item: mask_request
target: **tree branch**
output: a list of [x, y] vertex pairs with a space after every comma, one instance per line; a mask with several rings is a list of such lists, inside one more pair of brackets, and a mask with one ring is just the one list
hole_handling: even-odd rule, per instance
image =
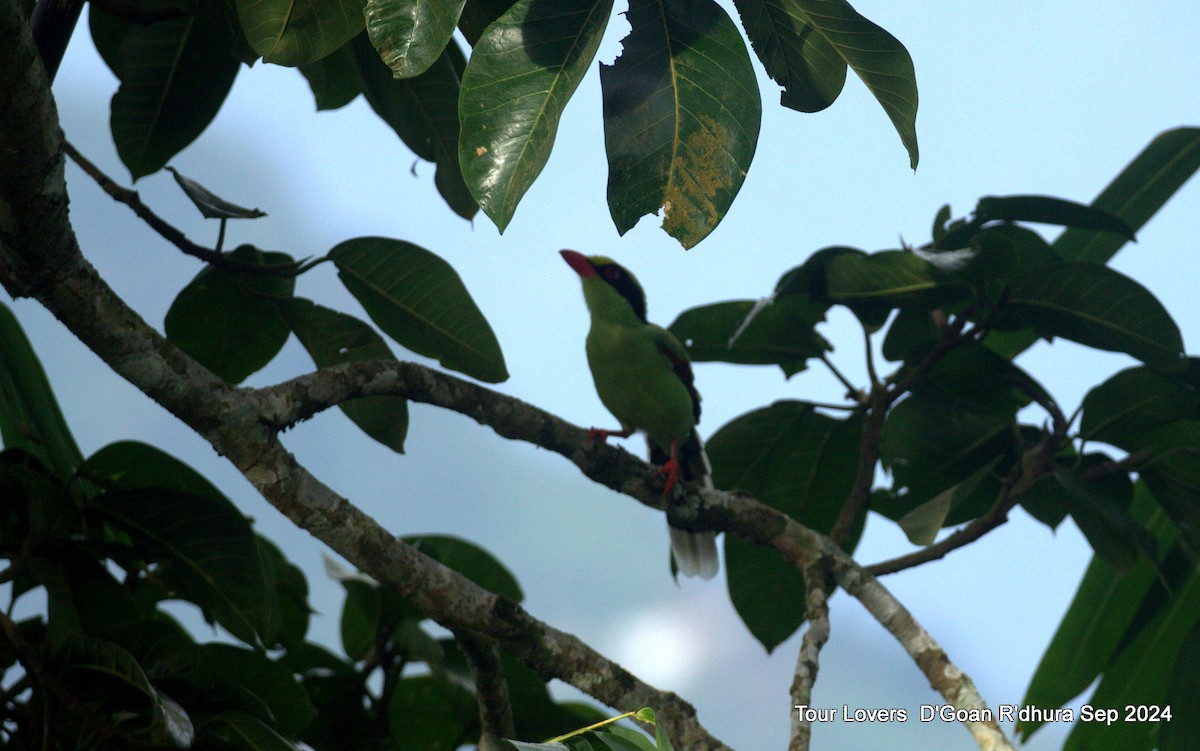
[[513, 738], [515, 733], [513, 715], [507, 683], [495, 641], [468, 630], [455, 633], [456, 640], [470, 667], [475, 686], [475, 695], [479, 708], [482, 733], [479, 745], [480, 751], [498, 751], [500, 747], [495, 740], [499, 738]]
[[[348, 392], [397, 393], [414, 387], [397, 376], [402, 372], [426, 382], [427, 401], [456, 409], [504, 434], [556, 448], [595, 480], [661, 509], [657, 487], [649, 487], [650, 467], [622, 451], [587, 441], [586, 432], [531, 406], [450, 376], [409, 364], [366, 362], [331, 368], [261, 392], [229, 386], [164, 339], [121, 300], [82, 256], [67, 216], [61, 133], [46, 79], [17, 0], [0, 0], [0, 36], [16, 40], [0, 49], [0, 131], [6, 142], [0, 145], [0, 282], [15, 295], [35, 297], [109, 366], [196, 431], [228, 458], [273, 506], [377, 580], [406, 597], [421, 612], [452, 631], [474, 631], [492, 638], [545, 679], [557, 676], [608, 705], [627, 710], [651, 705], [679, 748], [727, 749], [697, 722], [694, 708], [675, 694], [653, 688], [576, 638], [539, 620], [512, 601], [488, 591], [402, 542], [307, 471], [277, 440], [276, 428], [292, 416], [339, 401], [319, 398], [309, 385], [330, 378]], [[801, 566], [825, 560], [835, 580], [899, 640], [938, 691], [957, 708], [986, 708], [974, 686], [894, 597], [833, 542], [746, 495], [689, 487], [685, 506], [672, 505], [670, 514], [681, 526], [730, 531], [753, 543], [770, 545]], [[983, 748], [1011, 748], [993, 724], [967, 723]]]
[[788, 751], [808, 751], [811, 739], [812, 723], [803, 715], [803, 709], [811, 705], [812, 690], [819, 671], [819, 655], [830, 634], [829, 612], [827, 602], [829, 588], [824, 568], [819, 564], [809, 564], [802, 567], [806, 590], [806, 616], [808, 625], [802, 640], [791, 690], [793, 707], [797, 712], [796, 722], [792, 729]]

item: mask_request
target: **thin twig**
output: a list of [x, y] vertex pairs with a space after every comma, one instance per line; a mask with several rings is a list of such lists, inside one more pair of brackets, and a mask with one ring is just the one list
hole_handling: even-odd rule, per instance
[[188, 239], [183, 232], [161, 218], [142, 202], [137, 191], [126, 188], [118, 184], [78, 151], [70, 142], [64, 141], [64, 151], [77, 165], [97, 183], [102, 190], [115, 200], [126, 205], [141, 219], [157, 233], [185, 254], [199, 259], [217, 268], [229, 271], [274, 276], [294, 277], [312, 267], [312, 263], [296, 262], [285, 264], [262, 265], [242, 263], [219, 251], [201, 246]]
[[855, 386], [833, 363], [829, 358], [826, 353], [822, 352], [819, 356], [819, 358], [836, 378], [840, 381], [847, 390], [847, 395], [854, 399], [860, 403], [865, 403], [865, 397], [862, 391]]
[[796, 721], [792, 729], [789, 751], [808, 751], [812, 732], [812, 722], [806, 713], [811, 704], [812, 692], [819, 670], [819, 655], [830, 634], [829, 612], [827, 602], [829, 587], [822, 560], [802, 566], [806, 589], [806, 618], [808, 624], [802, 640], [791, 690], [793, 708], [796, 712]]

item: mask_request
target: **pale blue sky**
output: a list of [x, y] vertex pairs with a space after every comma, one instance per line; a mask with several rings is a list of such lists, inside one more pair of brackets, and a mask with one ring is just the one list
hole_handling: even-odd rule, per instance
[[[766, 294], [780, 274], [824, 246], [838, 243], [873, 250], [926, 241], [933, 215], [947, 201], [961, 217], [985, 194], [1042, 193], [1088, 202], [1153, 136], [1164, 129], [1200, 121], [1200, 60], [1195, 47], [1200, 5], [1177, 2], [1015, 2], [993, 7], [954, 2], [858, 3], [856, 8], [900, 38], [914, 58], [920, 90], [920, 165], [915, 174], [886, 116], [854, 76], [829, 111], [807, 116], [778, 108], [777, 87], [759, 73], [765, 108], [756, 161], [731, 212], [710, 238], [686, 254], [649, 219], [619, 239], [607, 214], [598, 78], [593, 70], [567, 109], [553, 158], [502, 237], [482, 214], [471, 226], [444, 208], [433, 189], [431, 164], [409, 171], [414, 158], [361, 100], [335, 113], [315, 114], [306, 82], [294, 71], [261, 64], [242, 72], [214, 125], [172, 165], [234, 202], [267, 210], [268, 219], [232, 224], [229, 239], [300, 256], [319, 255], [349, 236], [384, 235], [416, 242], [442, 255], [456, 267], [501, 340], [512, 379], [498, 388], [586, 426], [611, 421], [593, 392], [582, 349], [587, 320], [577, 280], [555, 252], [564, 247], [610, 255], [633, 269], [647, 290], [651, 318], [665, 325], [688, 306]], [[721, 580], [673, 585], [666, 571], [666, 536], [661, 518], [630, 500], [596, 488], [560, 457], [502, 439], [459, 416], [416, 405], [405, 456], [397, 456], [361, 437], [339, 412], [321, 416], [285, 434], [284, 441], [316, 474], [398, 534], [453, 533], [479, 542], [505, 561], [525, 587], [529, 611], [582, 637], [644, 677], [695, 702], [706, 727], [737, 749], [779, 748], [786, 743], [796, 637], [767, 657], [736, 619]], [[1069, 521], [1055, 535], [1018, 512], [1009, 525], [949, 559], [884, 580], [976, 683], [990, 705], [1018, 702], [1090, 555]], [[310, 575], [318, 640], [335, 641], [341, 589], [320, 571], [321, 546], [287, 522], [202, 441], [111, 373], [33, 302], [13, 306], [34, 342], [85, 454], [119, 438], [158, 443], [217, 482]], [[86, 254], [113, 286], [159, 328], [171, 299], [200, 267], [171, 249], [71, 167], [72, 218]], [[839, 593], [814, 701], [817, 706], [908, 707], [939, 700], [894, 641], [856, 603]], [[1164, 209], [1114, 263], [1162, 298], [1191, 346], [1200, 326], [1194, 248], [1200, 233], [1200, 186], [1192, 182]], [[55, 88], [67, 137], [118, 181], [129, 183], [107, 134], [107, 105], [116, 83], [82, 33], [73, 41]], [[838, 384], [817, 368], [785, 381], [777, 369], [700, 364], [695, 370], [704, 401], [703, 435], [748, 410], [784, 397], [837, 401]], [[1060, 344], [1038, 347], [1020, 360], [1071, 411], [1090, 385], [1132, 361]], [[835, 724], [817, 727], [815, 748], [863, 748], [902, 742], [913, 748], [971, 748], [970, 736], [959, 726], [909, 722], [899, 728]], [[202, 221], [164, 173], [138, 182], [144, 200], [198, 242], [215, 241], [216, 225]], [[824, 329], [840, 368], [858, 380], [862, 374], [860, 333], [848, 317], [836, 314]], [[298, 293], [356, 313], [358, 309], [327, 264], [300, 279]], [[910, 549], [892, 524], [873, 517], [858, 555], [868, 563]], [[250, 385], [275, 383], [312, 367], [294, 340]], [[1029, 747], [1057, 748], [1067, 728], [1049, 727]], [[614, 21], [601, 54], [611, 61], [620, 32]]]

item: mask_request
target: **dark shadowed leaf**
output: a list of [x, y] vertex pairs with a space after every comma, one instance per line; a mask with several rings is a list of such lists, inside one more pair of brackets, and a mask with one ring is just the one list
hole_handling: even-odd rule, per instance
[[134, 180], [160, 170], [169, 160], [201, 134], [215, 116], [230, 89], [241, 63], [234, 52], [234, 36], [225, 19], [217, 15], [185, 16], [143, 24], [121, 18], [98, 8], [88, 14], [93, 36], [102, 55], [122, 83], [111, 104], [111, 129], [118, 153]]
[[[319, 368], [360, 360], [395, 359], [384, 340], [366, 324], [350, 316], [324, 307], [302, 298], [292, 298], [278, 303], [285, 320]], [[374, 396], [350, 400], [337, 406], [370, 437], [399, 453], [403, 453], [408, 423], [407, 401], [403, 398], [390, 396]]]
[[285, 738], [261, 720], [249, 714], [234, 710], [225, 710], [206, 719], [202, 726], [202, 732], [221, 741], [223, 745], [246, 751], [300, 751], [300, 748]]
[[[1098, 685], [1088, 702], [1094, 706], [1120, 708], [1123, 713], [1128, 705], [1148, 707], [1165, 705], [1171, 672], [1179, 654], [1200, 616], [1200, 569], [1195, 566], [1194, 558], [1187, 559], [1187, 576], [1177, 583], [1170, 599], [1106, 667]], [[1099, 748], [1109, 748], [1133, 751], [1153, 748], [1156, 723], [1132, 721], [1111, 723], [1077, 723], [1064, 745], [1064, 751], [1088, 751]]]
[[978, 201], [975, 214], [978, 221], [1032, 222], [1050, 224], [1117, 234], [1126, 240], [1134, 240], [1134, 232], [1126, 222], [1110, 213], [1098, 208], [1055, 197], [1036, 195], [1013, 195], [1009, 196], [985, 196]]
[[754, 301], [731, 301], [693, 308], [683, 312], [670, 327], [671, 332], [685, 345], [692, 360], [696, 362], [718, 361], [745, 364], [772, 364], [781, 366], [788, 376], [804, 369], [806, 360], [832, 350], [832, 346], [815, 330], [815, 326], [824, 320], [828, 305], [797, 295], [778, 299], [758, 311], [751, 322], [743, 328], [746, 319], [757, 306]]
[[851, 306], [864, 303], [894, 307], [911, 304], [925, 304], [950, 299], [959, 294], [959, 285], [944, 278], [930, 263], [907, 251], [891, 250], [869, 254], [841, 253], [831, 256], [824, 265], [826, 280], [826, 293], [831, 301]]
[[223, 199], [210, 191], [198, 182], [186, 177], [171, 167], [167, 167], [184, 192], [206, 218], [228, 219], [233, 218], [259, 218], [267, 215], [257, 208], [251, 209], [246, 209]]
[[[1117, 652], [1147, 592], [1156, 579], [1155, 565], [1147, 558], [1143, 558], [1125, 575], [1119, 575], [1111, 565], [1098, 556], [1094, 556], [1069, 607], [1038, 666], [1022, 701], [1023, 705], [1051, 708], [1062, 706], [1086, 689], [1109, 664]], [[1166, 549], [1179, 533], [1145, 486], [1139, 483], [1135, 488], [1129, 515], [1153, 535], [1159, 548]], [[1019, 725], [1018, 730], [1025, 740], [1043, 724], [1036, 722]]]
[[249, 644], [258, 644], [260, 634], [273, 634], [276, 624], [275, 590], [269, 585], [253, 532], [246, 518], [204, 478], [183, 463], [151, 446], [134, 442], [111, 443], [90, 457], [80, 472], [107, 489], [98, 508], [108, 521], [136, 539], [162, 566], [161, 577], [237, 637]]
[[[295, 282], [294, 277], [227, 270], [211, 266], [203, 269], [176, 297], [166, 315], [164, 329], [170, 341], [226, 381], [237, 384], [267, 364], [286, 343], [290, 331], [273, 303], [275, 299], [291, 297]], [[244, 245], [227, 254], [229, 259], [245, 265], [287, 267], [294, 259], [283, 253], [261, 251], [249, 245]]]
[[265, 62], [291, 66], [314, 62], [335, 51], [365, 29], [364, 10], [365, 0], [235, 0], [238, 15], [247, 40], [253, 49]]
[[470, 192], [502, 233], [507, 226], [519, 202], [547, 162], [565, 106], [590, 67], [612, 10], [612, 0], [521, 0], [486, 30], [474, 48], [463, 79], [460, 112], [462, 126], [459, 160]]
[[463, 7], [465, 0], [367, 0], [365, 10], [367, 32], [382, 60], [393, 72], [398, 79], [419, 75], [435, 62], [451, 39]]
[[1124, 352], [1158, 369], [1171, 372], [1181, 370], [1186, 364], [1180, 332], [1170, 315], [1150, 292], [1133, 280], [1108, 267], [1093, 263], [1067, 262], [1043, 267], [1012, 279], [1003, 319], [996, 324], [1005, 329], [1031, 327], [1042, 337], [1060, 336], [1102, 350]]
[[388, 722], [393, 737], [404, 740], [409, 748], [431, 751], [452, 751], [467, 742], [472, 733], [478, 736], [478, 715], [475, 702], [470, 693], [460, 686], [440, 677], [428, 675], [404, 678], [397, 682], [387, 709]]
[[663, 229], [689, 249], [710, 233], [724, 217], [741, 186], [755, 152], [761, 117], [761, 98], [743, 40], [724, 10], [710, 0], [689, 0], [664, 5], [654, 0], [631, 0], [626, 16], [633, 29], [623, 41], [623, 52], [613, 65], [601, 65], [606, 150], [609, 164], [608, 205], [618, 232], [624, 235], [642, 216], [663, 210]]
[[468, 220], [477, 212], [477, 206], [464, 181], [459, 164], [459, 122], [458, 109], [459, 87], [466, 61], [457, 43], [450, 41], [431, 66], [418, 76], [396, 80], [387, 66], [383, 64], [366, 35], [362, 33], [349, 44], [349, 52], [360, 78], [359, 86], [370, 106], [417, 156], [436, 164], [435, 185], [451, 209]]
[[344, 241], [329, 252], [329, 257], [337, 265], [342, 281], [380, 328], [399, 343], [417, 353], [437, 359], [442, 365], [487, 382], [500, 382], [508, 377], [500, 347], [492, 330], [452, 267], [433, 253], [407, 242], [385, 238], [367, 237]]
[[848, 66], [853, 69], [887, 113], [909, 154], [911, 167], [915, 170], [919, 158], [915, 124], [918, 102], [917, 84], [912, 59], [902, 44], [885, 30], [859, 14], [844, 0], [734, 0], [748, 34], [769, 75], [786, 88], [780, 100], [784, 106], [808, 112], [822, 109], [834, 100], [841, 91]]
[[734, 0], [753, 48], [770, 77], [783, 87], [781, 105], [803, 112], [817, 112], [831, 105], [842, 91], [847, 76], [847, 63], [830, 39], [808, 23], [800, 4], [786, 0]]
[[304, 688], [288, 670], [262, 653], [226, 644], [210, 643], [196, 646], [188, 677], [192, 683], [203, 688], [219, 687], [223, 684], [240, 687], [258, 698], [268, 709], [279, 732], [290, 736], [301, 732], [315, 716], [315, 710]]
[[354, 55], [352, 40], [332, 53], [316, 61], [298, 66], [299, 70], [307, 81], [314, 96], [317, 111], [338, 109], [352, 102], [363, 90], [363, 84]]
[[1185, 638], [1172, 667], [1167, 687], [1166, 705], [1171, 707], [1173, 712], [1170, 722], [1164, 722], [1159, 726], [1158, 739], [1160, 751], [1188, 751], [1195, 743], [1196, 738], [1200, 738], [1200, 709], [1195, 698], [1200, 696], [1200, 620]]
[[[1143, 555], [1156, 564], [1158, 552], [1155, 540], [1126, 510], [1131, 500], [1132, 486], [1127, 476], [1120, 473], [1111, 473], [1106, 476], [1089, 481], [1083, 481], [1066, 472], [1059, 471], [1055, 478], [1062, 492], [1061, 498], [1076, 524], [1096, 553], [1122, 574], [1128, 573]], [[1084, 458], [1108, 459], [1096, 455]]]
[[19, 449], [35, 457], [64, 483], [74, 476], [83, 459], [63, 416], [40, 362], [16, 318], [7, 306], [0, 302], [0, 386], [0, 436], [5, 447]]
[[[716, 486], [726, 490], [741, 489], [817, 531], [830, 531], [853, 483], [861, 434], [861, 419], [840, 421], [815, 412], [811, 404], [787, 400], [746, 414], [721, 427], [706, 444]], [[801, 571], [772, 549], [752, 545], [727, 535], [724, 542], [730, 598], [746, 626], [769, 652], [795, 632], [805, 618], [805, 588]], [[861, 532], [861, 521], [846, 545], [852, 551]]]
[[515, 4], [516, 0], [467, 0], [459, 20], [459, 28], [468, 44], [473, 47], [488, 26], [499, 18]]
[[1144, 367], [1136, 367], [1119, 372], [1091, 390], [1083, 400], [1080, 433], [1085, 440], [1099, 440], [1127, 449], [1135, 445], [1144, 430], [1177, 420], [1182, 416], [1194, 415], [1200, 404], [1200, 392], [1179, 378]]
[[457, 571], [481, 587], [517, 602], [523, 600], [523, 593], [515, 577], [495, 556], [473, 543], [456, 537], [436, 535], [403, 537], [405, 542], [415, 547], [426, 555]]

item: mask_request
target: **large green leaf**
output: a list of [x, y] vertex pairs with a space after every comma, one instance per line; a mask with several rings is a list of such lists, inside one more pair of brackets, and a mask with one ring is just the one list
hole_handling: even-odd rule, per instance
[[1170, 315], [1155, 296], [1135, 281], [1106, 266], [1089, 262], [1065, 262], [1036, 269], [1012, 280], [1002, 318], [996, 325], [1006, 328], [1032, 327], [1042, 337], [1060, 336], [1102, 350], [1124, 352], [1160, 370], [1177, 371], [1186, 366], [1180, 332]]
[[0, 436], [5, 447], [19, 449], [38, 458], [60, 481], [65, 482], [74, 476], [83, 459], [62, 414], [42, 366], [16, 318], [7, 306], [0, 302]]
[[848, 66], [831, 40], [808, 23], [799, 4], [788, 0], [735, 0], [735, 4], [753, 48], [770, 77], [783, 87], [780, 101], [783, 106], [804, 112], [816, 112], [824, 109], [834, 102], [844, 87]]
[[246, 751], [299, 751], [300, 747], [285, 738], [260, 719], [240, 711], [226, 710], [207, 718], [201, 728], [204, 733], [220, 741], [224, 747], [230, 747]]
[[293, 735], [302, 731], [315, 716], [315, 710], [304, 688], [289, 670], [263, 653], [226, 644], [210, 643], [195, 647], [187, 677], [194, 684], [203, 688], [218, 688], [224, 686], [237, 686], [255, 696], [268, 708], [276, 728], [283, 734]]
[[631, 0], [626, 16], [632, 28], [614, 65], [601, 65], [606, 148], [609, 162], [608, 203], [616, 228], [623, 235], [645, 215], [663, 210], [663, 228], [687, 249], [704, 239], [724, 217], [742, 184], [756, 148], [761, 116], [761, 101], [754, 72], [740, 34], [723, 9], [710, 0], [682, 0], [665, 4], [654, 0]]
[[1200, 705], [1195, 699], [1200, 696], [1200, 622], [1196, 623], [1186, 637], [1173, 666], [1167, 688], [1165, 704], [1171, 708], [1173, 713], [1169, 723], [1163, 723], [1158, 729], [1159, 751], [1189, 751], [1200, 734]]
[[136, 540], [143, 554], [163, 564], [159, 575], [184, 597], [196, 603], [238, 638], [252, 645], [260, 641], [259, 635], [274, 633], [276, 616], [275, 591], [269, 584], [250, 524], [231, 502], [191, 468], [150, 445], [133, 442], [112, 443], [90, 456], [80, 473], [108, 489], [99, 499], [99, 511], [113, 524]]
[[[1200, 167], [1200, 128], [1186, 127], [1167, 131], [1155, 137], [1095, 199], [1090, 206], [1117, 217], [1136, 233]], [[1090, 228], [1072, 228], [1063, 232], [1053, 243], [1054, 250], [1065, 260], [1106, 262], [1128, 241], [1127, 237]]]
[[[706, 446], [712, 464], [714, 484], [723, 489], [741, 489], [817, 531], [828, 532], [833, 526], [850, 491], [858, 461], [861, 419], [839, 421], [816, 412], [810, 403], [782, 401], [744, 415], [721, 427]], [[793, 633], [805, 619], [805, 586], [801, 571], [773, 550], [725, 536], [726, 571], [731, 600], [749, 630], [769, 652]], [[861, 533], [861, 520], [846, 546], [852, 551]]]
[[844, 0], [734, 0], [748, 34], [769, 75], [784, 87], [781, 103], [785, 106], [808, 112], [820, 110], [837, 98], [844, 82], [847, 66], [853, 69], [887, 113], [909, 154], [911, 168], [916, 169], [919, 157], [915, 124], [918, 102], [917, 84], [912, 60], [904, 46], [888, 32], [859, 14]]
[[955, 284], [942, 278], [932, 265], [913, 253], [899, 250], [890, 250], [869, 254], [841, 253], [831, 256], [825, 264], [826, 292], [830, 300], [849, 305], [862, 302], [884, 305], [891, 307], [947, 299], [955, 294]]
[[[1191, 573], [1177, 585], [1169, 601], [1105, 669], [1099, 684], [1087, 703], [1097, 707], [1113, 707], [1121, 710], [1121, 718], [1129, 705], [1151, 707], [1165, 705], [1168, 682], [1177, 657], [1200, 617], [1200, 570], [1195, 567], [1194, 558], [1188, 556], [1185, 563]], [[1139, 751], [1152, 749], [1158, 723], [1130, 721], [1110, 724], [1078, 722], [1064, 745], [1064, 751], [1089, 751], [1100, 748]]]
[[481, 587], [517, 602], [523, 600], [523, 593], [515, 577], [495, 556], [473, 543], [456, 537], [439, 535], [405, 536], [404, 541], [440, 563], [457, 571]]
[[450, 41], [466, 0], [367, 0], [365, 11], [367, 31], [372, 43], [378, 51], [382, 60], [393, 72], [397, 78], [413, 77], [425, 71], [436, 61]]
[[354, 53], [355, 41], [344, 45], [334, 52], [314, 62], [300, 65], [298, 69], [307, 81], [313, 93], [317, 111], [338, 109], [348, 104], [363, 92], [363, 82]]
[[564, 108], [591, 65], [612, 9], [612, 0], [561, 0], [552, 3], [541, 0], [521, 0], [487, 29], [474, 47], [463, 80], [459, 113], [462, 125], [459, 160], [470, 192], [503, 233], [520, 201], [547, 162]]
[[[1022, 701], [1023, 705], [1050, 708], [1062, 706], [1087, 688], [1113, 659], [1156, 576], [1154, 564], [1148, 559], [1141, 559], [1131, 571], [1122, 576], [1108, 563], [1098, 556], [1094, 556], [1069, 607], [1038, 666]], [[1140, 483], [1135, 486], [1133, 502], [1129, 509], [1130, 516], [1145, 526], [1154, 537], [1160, 549], [1165, 549], [1178, 535], [1178, 531], [1144, 485]], [[1036, 722], [1019, 726], [1018, 730], [1026, 740], [1042, 723]], [[1147, 699], [1137, 699], [1136, 703], [1146, 703]]]
[[329, 257], [337, 265], [342, 281], [380, 328], [399, 343], [417, 353], [437, 359], [442, 365], [487, 382], [500, 382], [508, 377], [500, 347], [493, 332], [452, 267], [433, 253], [407, 242], [385, 238], [367, 237], [345, 241], [330, 251]]
[[[1117, 217], [1135, 232], [1139, 231], [1150, 219], [1200, 167], [1200, 128], [1180, 128], [1162, 133], [1153, 139], [1092, 202], [1091, 206]], [[1110, 232], [1071, 228], [1063, 232], [1051, 246], [1063, 260], [1106, 262], [1128, 241], [1125, 237]], [[1036, 341], [1036, 335], [1028, 330], [1012, 331], [993, 331], [987, 338], [987, 344], [1005, 357], [1013, 357]]]
[[[732, 301], [697, 307], [683, 312], [670, 326], [670, 330], [685, 346], [693, 362], [717, 361], [746, 364], [773, 364], [781, 366], [789, 376], [803, 369], [807, 360], [832, 350], [832, 346], [814, 328], [824, 320], [828, 305], [799, 295], [793, 295], [778, 299], [755, 312], [757, 305], [752, 301]], [[747, 317], [752, 315], [754, 319], [747, 324]]]
[[395, 684], [387, 709], [388, 722], [393, 737], [404, 740], [406, 748], [421, 749], [428, 751], [451, 751], [468, 743], [468, 739], [478, 736], [478, 712], [471, 694], [462, 687], [439, 676], [427, 675], [403, 678]]
[[[290, 297], [294, 289], [295, 277], [228, 270], [209, 266], [204, 269], [177, 295], [165, 317], [164, 330], [169, 340], [226, 381], [237, 384], [267, 364], [285, 344], [290, 331], [273, 303], [274, 299]], [[249, 245], [244, 245], [227, 254], [231, 260], [249, 266], [286, 266], [294, 262], [291, 257], [282, 253], [261, 251]]]
[[89, 20], [96, 46], [122, 83], [111, 103], [111, 128], [117, 152], [135, 180], [159, 170], [176, 154], [197, 138], [214, 118], [229, 91], [240, 65], [234, 49], [234, 37], [225, 19], [215, 15], [185, 16], [145, 24], [127, 20], [100, 9], [91, 9]]
[[[382, 359], [395, 360], [394, 356], [382, 338], [366, 324], [352, 317], [324, 307], [302, 298], [279, 301], [279, 308], [288, 325], [297, 336], [318, 367], [326, 367], [352, 361]], [[373, 396], [343, 402], [338, 406], [356, 425], [372, 438], [399, 453], [403, 453], [408, 423], [407, 401], [402, 398], [391, 396]]]
[[235, 0], [238, 15], [247, 40], [253, 49], [265, 62], [288, 66], [295, 66], [319, 60], [342, 46], [365, 28], [364, 11], [365, 0]]
[[975, 220], [982, 223], [992, 221], [1044, 223], [1115, 234], [1126, 240], [1134, 240], [1134, 232], [1125, 221], [1104, 210], [1063, 199], [1039, 195], [1011, 195], [1007, 196], [985, 196], [977, 203]]
[[1200, 405], [1200, 393], [1181, 379], [1143, 366], [1123, 370], [1088, 392], [1083, 401], [1079, 435], [1086, 440], [1100, 440], [1128, 450], [1135, 450], [1143, 432], [1148, 428], [1172, 422], [1180, 418], [1195, 414]]
[[383, 64], [366, 35], [362, 33], [348, 45], [348, 54], [358, 73], [360, 88], [371, 107], [418, 157], [436, 163], [435, 185], [451, 209], [464, 218], [472, 218], [478, 208], [464, 181], [458, 158], [460, 131], [458, 112], [459, 86], [466, 62], [461, 50], [453, 40], [445, 46], [439, 58], [421, 74], [411, 78], [395, 79], [387, 66]]

